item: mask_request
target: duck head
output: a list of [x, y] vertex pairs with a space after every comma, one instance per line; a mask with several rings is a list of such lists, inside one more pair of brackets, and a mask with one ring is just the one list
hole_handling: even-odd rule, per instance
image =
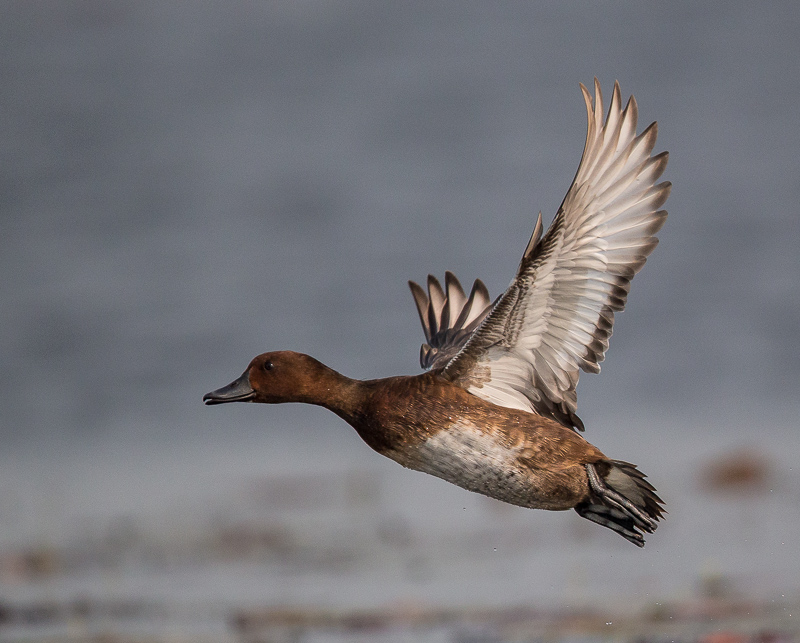
[[241, 377], [226, 386], [206, 394], [203, 398], [205, 404], [210, 405], [232, 402], [255, 402], [272, 404], [290, 402], [319, 403], [329, 387], [328, 381], [335, 372], [309, 356], [291, 351], [281, 351], [261, 354], [253, 359]]

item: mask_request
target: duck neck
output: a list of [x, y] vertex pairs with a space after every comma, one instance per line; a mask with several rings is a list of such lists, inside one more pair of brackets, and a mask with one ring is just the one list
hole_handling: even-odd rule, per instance
[[318, 370], [315, 377], [314, 386], [308, 397], [302, 401], [327, 408], [352, 425], [361, 417], [369, 395], [369, 388], [364, 381], [349, 378], [330, 368], [318, 362]]

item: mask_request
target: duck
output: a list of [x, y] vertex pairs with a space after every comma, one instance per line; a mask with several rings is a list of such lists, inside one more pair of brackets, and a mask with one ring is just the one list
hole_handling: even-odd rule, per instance
[[350, 379], [306, 354], [290, 351], [266, 352], [255, 357], [237, 380], [202, 397], [206, 405], [240, 402], [271, 404], [295, 402], [323, 406], [351, 425], [370, 448], [407, 468], [432, 475], [468, 490], [520, 507], [558, 511], [573, 510], [582, 517], [609, 529], [642, 548], [645, 534], [653, 533], [664, 514], [664, 502], [636, 465], [608, 457], [583, 437], [584, 425], [577, 413], [576, 389], [581, 371], [598, 374], [609, 344], [615, 313], [624, 310], [631, 282], [658, 243], [656, 235], [668, 216], [663, 207], [672, 185], [659, 179], [667, 166], [668, 152], [653, 153], [658, 133], [655, 121], [637, 134], [638, 106], [633, 96], [622, 106], [620, 86], [616, 81], [606, 116], [599, 81], [594, 80], [594, 98], [581, 82], [580, 87], [587, 110], [587, 133], [583, 153], [571, 186], [545, 234], [540, 211], [511, 285], [493, 301], [483, 281], [476, 279], [468, 296], [453, 273], [446, 272], [444, 288], [433, 275], [427, 278], [427, 291], [412, 280], [409, 284], [426, 339], [420, 350], [421, 373], [368, 380]]

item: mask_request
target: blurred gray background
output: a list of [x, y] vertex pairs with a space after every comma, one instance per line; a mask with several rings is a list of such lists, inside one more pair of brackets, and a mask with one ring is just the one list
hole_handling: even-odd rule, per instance
[[[0, 391], [0, 563], [26, 551], [60, 552], [50, 574], [0, 573], [0, 590], [8, 600], [42, 596], [145, 595], [173, 601], [250, 601], [254, 603], [380, 605], [403, 600], [449, 603], [647, 601], [691, 594], [706, 576], [721, 576], [763, 596], [800, 589], [798, 452], [800, 283], [797, 151], [800, 147], [800, 12], [795, 3], [396, 3], [291, 1], [209, 3], [135, 2], [4, 3], [0, 11], [0, 269]], [[371, 378], [416, 372], [421, 331], [405, 281], [453, 270], [466, 285], [481, 277], [495, 296], [508, 284], [540, 208], [549, 222], [570, 183], [585, 138], [585, 112], [578, 85], [599, 77], [608, 103], [614, 79], [640, 102], [640, 126], [659, 120], [659, 149], [671, 151], [666, 177], [674, 183], [660, 245], [634, 282], [627, 311], [618, 317], [602, 376], [584, 375], [577, 392], [587, 438], [611, 456], [639, 463], [666, 499], [670, 515], [643, 551], [573, 515], [505, 508], [379, 458], [337, 417], [317, 408], [244, 405], [204, 408], [201, 395], [238, 377], [253, 355], [278, 348], [305, 351], [351, 377]], [[169, 570], [151, 564], [134, 543], [193, 543], [221, 524], [282, 526], [296, 558], [263, 551], [256, 566], [204, 568], [202, 554]], [[763, 488], [728, 495], [703, 488], [703, 467], [740, 451], [764, 465]], [[126, 533], [113, 583], [75, 563], [75, 549], [116, 539]], [[326, 565], [320, 552], [350, 552], [341, 567]], [[326, 497], [327, 481], [348, 481], [340, 499]]]

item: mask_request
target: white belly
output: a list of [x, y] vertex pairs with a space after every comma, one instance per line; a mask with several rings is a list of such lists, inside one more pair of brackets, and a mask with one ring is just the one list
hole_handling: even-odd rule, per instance
[[390, 456], [404, 466], [436, 476], [466, 489], [518, 505], [528, 507], [534, 505], [535, 489], [531, 488], [530, 471], [520, 466], [517, 459], [521, 447], [505, 445], [491, 435], [470, 424], [455, 424], [449, 430], [440, 432], [408, 452]]

